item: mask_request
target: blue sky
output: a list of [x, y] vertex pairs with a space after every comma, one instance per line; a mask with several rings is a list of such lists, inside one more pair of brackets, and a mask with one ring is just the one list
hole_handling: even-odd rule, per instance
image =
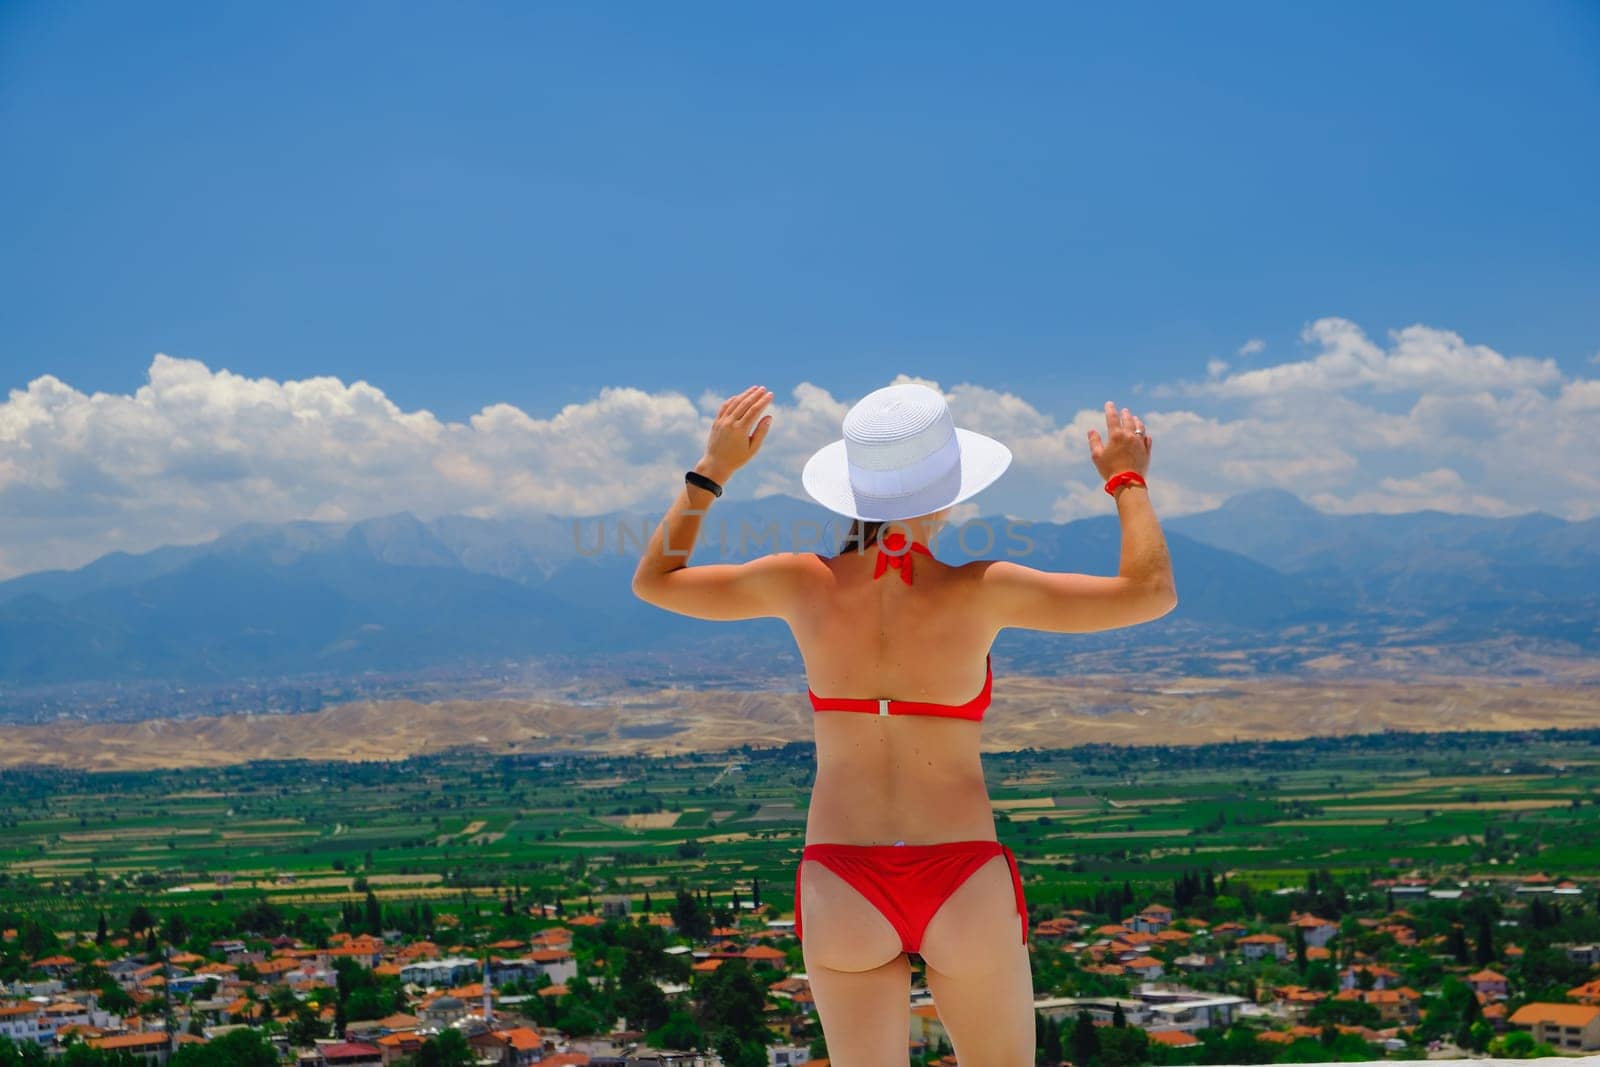
[[853, 397], [900, 371], [953, 382], [974, 374], [1050, 409], [1128, 395], [1130, 385], [1193, 374], [1253, 337], [1287, 357], [1306, 322], [1337, 314], [1377, 332], [1418, 322], [1451, 329], [1505, 353], [1554, 358], [1572, 372], [1600, 348], [1600, 8], [1591, 3], [1016, 5], [999, 14], [967, 5], [869, 6], [293, 3], [61, 4], [15, 0], [0, 7], [0, 198], [7, 221], [0, 337], [8, 389], [50, 372], [82, 390], [133, 390], [158, 350], [253, 376], [369, 379], [400, 404], [456, 419], [501, 400], [543, 414], [607, 385], [729, 391], [758, 379], [779, 390], [806, 378]]
[[[706, 399], [759, 381], [780, 394], [772, 469], [744, 491], [798, 492], [798, 464], [835, 431], [842, 404], [903, 374], [938, 383], [969, 425], [1014, 436], [1026, 456], [995, 506], [1066, 519], [1105, 505], [1078, 452], [1088, 413], [1110, 398], [1147, 409], [1170, 466], [1151, 495], [1167, 514], [1213, 506], [1233, 491], [1278, 484], [1328, 509], [1600, 512], [1600, 136], [1600, 5], [1589, 3], [950, 5], [207, 3], [118, 4], [0, 3], [0, 368], [0, 574], [206, 536], [245, 519], [562, 508], [550, 472], [601, 464], [570, 487], [593, 509], [652, 502], [702, 436]], [[1556, 428], [1569, 447], [1555, 493], [1533, 492], [1518, 436]], [[623, 442], [602, 459], [560, 451], [576, 425]], [[642, 480], [610, 477], [622, 461]]]

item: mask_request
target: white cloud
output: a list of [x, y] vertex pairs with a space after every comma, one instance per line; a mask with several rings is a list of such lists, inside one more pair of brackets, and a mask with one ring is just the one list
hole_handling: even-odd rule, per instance
[[1206, 365], [1206, 369], [1208, 377], [1215, 378], [1220, 376], [1229, 368], [1229, 364], [1225, 361], [1220, 359], [1210, 359]]
[[1381, 392], [1412, 390], [1452, 391], [1519, 386], [1544, 387], [1560, 383], [1562, 375], [1553, 359], [1536, 360], [1524, 357], [1506, 357], [1485, 346], [1468, 344], [1457, 333], [1415, 325], [1390, 333], [1392, 344], [1388, 349], [1371, 341], [1359, 327], [1345, 319], [1325, 318], [1307, 325], [1301, 339], [1322, 349], [1310, 360], [1285, 363], [1236, 373], [1221, 380], [1191, 386], [1190, 392], [1219, 397], [1249, 397], [1366, 388]]
[[[592, 514], [619, 508], [659, 506], [703, 448], [709, 420], [724, 397], [611, 387], [542, 419], [508, 404], [491, 404], [463, 422], [444, 422], [426, 410], [404, 411], [373, 384], [318, 377], [295, 381], [250, 378], [160, 354], [134, 394], [84, 393], [47, 374], [0, 402], [0, 575], [86, 562], [107, 552], [205, 540], [240, 522], [356, 518], [402, 510], [422, 515]], [[1327, 511], [1408, 511], [1426, 507], [1496, 516], [1539, 508], [1577, 519], [1600, 513], [1600, 379], [1562, 378], [1550, 361], [1507, 357], [1446, 331], [1410, 326], [1379, 345], [1345, 320], [1324, 319], [1307, 329], [1313, 357], [1151, 390], [1168, 401], [1138, 411], [1155, 441], [1149, 492], [1163, 517], [1210, 509], [1238, 491], [1265, 486], [1285, 487]], [[980, 512], [1046, 520], [1115, 513], [1089, 456], [1088, 429], [1105, 430], [1102, 409], [1045, 412], [1023, 397], [969, 381], [950, 384], [901, 377], [945, 389], [958, 423], [998, 437], [1013, 449], [1014, 467], [971, 505]], [[774, 424], [761, 456], [738, 476], [732, 495], [801, 494], [798, 471], [814, 449], [836, 438], [850, 401], [803, 381], [773, 401]]]
[[1237, 351], [1238, 356], [1245, 358], [1258, 354], [1266, 349], [1266, 342], [1258, 338], [1252, 338], [1239, 347]]
[[1326, 511], [1342, 513], [1376, 512], [1397, 513], [1428, 509], [1496, 516], [1516, 514], [1520, 510], [1497, 498], [1473, 491], [1455, 469], [1441, 467], [1407, 478], [1386, 477], [1379, 479], [1375, 489], [1362, 491], [1344, 499], [1332, 494], [1313, 494], [1307, 501]]

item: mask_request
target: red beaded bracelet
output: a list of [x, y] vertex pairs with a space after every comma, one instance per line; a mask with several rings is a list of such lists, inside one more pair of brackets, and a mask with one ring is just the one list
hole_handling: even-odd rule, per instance
[[1147, 488], [1145, 480], [1137, 471], [1128, 470], [1115, 475], [1105, 483], [1105, 491], [1115, 498], [1116, 490], [1128, 484], [1135, 484]]

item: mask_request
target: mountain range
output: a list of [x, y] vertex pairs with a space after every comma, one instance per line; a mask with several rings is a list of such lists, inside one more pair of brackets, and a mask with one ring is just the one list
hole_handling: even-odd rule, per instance
[[[712, 623], [678, 617], [635, 600], [628, 587], [640, 541], [659, 516], [620, 512], [596, 518], [484, 519], [455, 515], [423, 520], [405, 512], [348, 523], [302, 522], [242, 525], [205, 544], [107, 555], [77, 570], [37, 572], [0, 583], [0, 685], [338, 676], [558, 659], [597, 670], [712, 652], [756, 666], [798, 662], [782, 622]], [[1042, 675], [1129, 661], [1185, 674], [1384, 668], [1425, 647], [1441, 670], [1480, 668], [1530, 674], [1548, 660], [1591, 661], [1600, 647], [1600, 518], [1575, 523], [1542, 513], [1495, 519], [1427, 511], [1398, 514], [1325, 514], [1283, 490], [1259, 490], [1236, 495], [1215, 510], [1163, 520], [1181, 601], [1174, 613], [1147, 626], [1093, 635], [1002, 634], [995, 662]], [[695, 562], [740, 558], [839, 533], [836, 521], [808, 502], [782, 496], [714, 505]], [[1114, 514], [1064, 523], [1014, 523], [1032, 545], [1017, 561], [1045, 569], [1115, 574], [1121, 535]], [[935, 553], [949, 562], [1004, 555], [1020, 546], [998, 515], [940, 537]]]

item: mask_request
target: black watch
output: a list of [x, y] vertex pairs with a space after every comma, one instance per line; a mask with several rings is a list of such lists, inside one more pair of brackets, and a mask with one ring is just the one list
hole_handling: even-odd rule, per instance
[[718, 483], [710, 478], [692, 469], [685, 472], [685, 479], [686, 483], [711, 492], [714, 497], [721, 497], [724, 488]]

